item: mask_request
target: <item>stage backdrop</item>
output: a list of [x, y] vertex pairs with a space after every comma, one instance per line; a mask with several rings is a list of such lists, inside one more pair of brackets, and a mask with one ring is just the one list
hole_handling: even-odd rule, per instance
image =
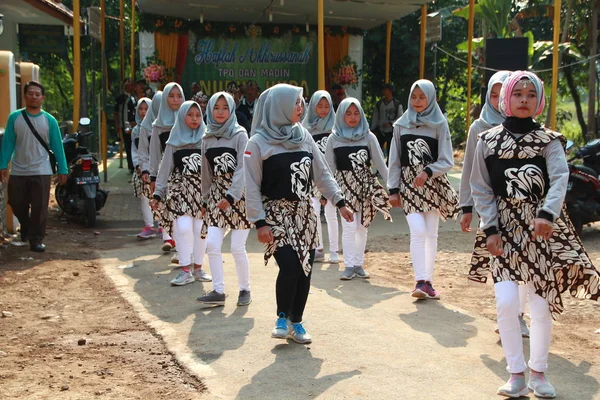
[[257, 82], [261, 90], [265, 89], [278, 83], [287, 83], [305, 88], [307, 97], [317, 90], [318, 81], [317, 72], [317, 58], [316, 35], [311, 32], [304, 35], [284, 35], [280, 37], [240, 37], [234, 38], [216, 37], [199, 37], [190, 33], [185, 67], [181, 79], [184, 91], [188, 91], [193, 82], [198, 82], [201, 86], [203, 92], [209, 96], [219, 91], [225, 90], [228, 84], [233, 81], [239, 84], [252, 80]]

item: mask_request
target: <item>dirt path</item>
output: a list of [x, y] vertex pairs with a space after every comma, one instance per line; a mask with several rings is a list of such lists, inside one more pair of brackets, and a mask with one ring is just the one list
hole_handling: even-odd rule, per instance
[[[162, 399], [166, 398], [197, 399], [205, 389], [203, 383], [180, 366], [179, 362], [166, 348], [161, 337], [141, 321], [128, 302], [123, 299], [103, 272], [97, 259], [99, 249], [119, 246], [119, 240], [104, 234], [98, 235], [75, 224], [65, 225], [52, 214], [46, 242], [49, 251], [41, 255], [30, 252], [28, 247], [0, 246], [0, 312], [5, 311], [5, 317], [0, 317], [0, 399]], [[31, 256], [34, 260], [20, 260]]]

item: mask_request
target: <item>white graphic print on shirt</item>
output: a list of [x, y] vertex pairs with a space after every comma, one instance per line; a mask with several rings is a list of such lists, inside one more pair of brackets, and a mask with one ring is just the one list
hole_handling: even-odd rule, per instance
[[310, 192], [309, 188], [310, 180], [310, 171], [312, 163], [310, 157], [304, 157], [298, 162], [292, 163], [290, 167], [292, 172], [291, 179], [292, 191], [298, 198], [303, 199], [309, 196]]

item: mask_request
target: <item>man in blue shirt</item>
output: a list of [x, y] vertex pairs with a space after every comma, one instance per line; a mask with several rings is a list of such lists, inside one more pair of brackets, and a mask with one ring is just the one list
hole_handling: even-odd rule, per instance
[[[11, 207], [21, 226], [21, 240], [30, 242], [31, 251], [41, 252], [45, 251], [45, 246], [42, 241], [45, 235], [51, 180], [53, 170], [49, 153], [35, 136], [27, 121], [54, 154], [58, 169], [58, 181], [62, 184], [66, 183], [68, 171], [61, 135], [58, 124], [55, 118], [41, 108], [46, 95], [44, 88], [39, 82], [31, 81], [24, 85], [24, 93], [26, 108], [11, 113], [8, 119], [0, 155], [0, 182], [8, 182], [8, 203]], [[7, 165], [12, 161], [10, 173]]]

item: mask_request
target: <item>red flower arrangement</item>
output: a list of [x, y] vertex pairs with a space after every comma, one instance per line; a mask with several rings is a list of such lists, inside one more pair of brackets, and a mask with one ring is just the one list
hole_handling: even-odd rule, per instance
[[183, 21], [176, 19], [174, 22], [174, 26], [175, 28], [179, 28], [183, 25]]
[[205, 31], [207, 32], [211, 31], [211, 27], [212, 28], [210, 23], [206, 23], [204, 26]]
[[337, 84], [341, 86], [350, 86], [355, 87], [358, 83], [358, 78], [357, 65], [351, 58], [347, 56], [342, 60], [334, 67], [332, 77], [332, 81]]
[[275, 34], [279, 34], [280, 32], [280, 28], [278, 27], [274, 27], [273, 32]]
[[232, 23], [229, 27], [229, 31], [230, 33], [234, 33], [236, 30], [236, 28]]

